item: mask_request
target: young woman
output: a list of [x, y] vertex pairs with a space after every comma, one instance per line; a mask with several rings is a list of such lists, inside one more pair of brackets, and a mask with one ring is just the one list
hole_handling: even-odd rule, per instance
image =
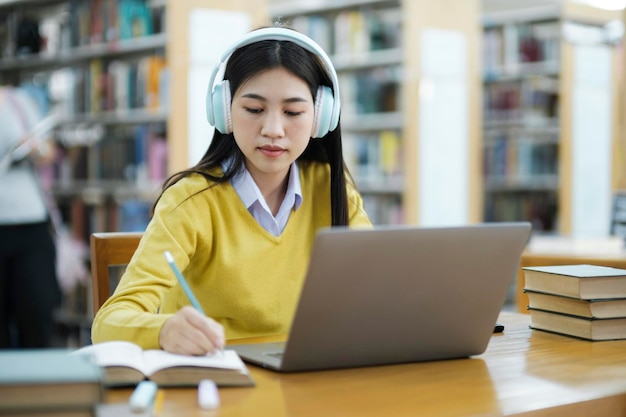
[[[328, 58], [318, 45], [298, 32], [285, 28], [265, 28], [251, 32], [226, 52], [223, 58], [224, 80], [215, 81], [219, 66], [211, 77], [207, 102], [208, 119], [217, 128], [207, 152], [196, 166], [169, 177], [155, 206], [154, 214], [137, 250], [115, 292], [94, 318], [92, 333], [93, 343], [109, 340], [130, 340], [146, 348], [161, 348], [175, 353], [203, 354], [222, 347], [227, 339], [283, 333], [288, 332], [306, 271], [315, 235], [319, 229], [332, 226], [371, 226], [361, 199], [344, 166], [339, 120], [339, 101], [336, 75]], [[164, 251], [170, 251], [207, 316], [193, 309], [164, 258]]]

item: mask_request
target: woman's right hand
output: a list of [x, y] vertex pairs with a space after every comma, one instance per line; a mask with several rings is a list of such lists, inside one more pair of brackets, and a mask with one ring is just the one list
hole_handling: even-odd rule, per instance
[[225, 341], [223, 326], [211, 318], [205, 316], [190, 306], [185, 306], [163, 324], [159, 336], [159, 343], [162, 349], [173, 353], [191, 355], [204, 355], [208, 353], [213, 353], [223, 348]]

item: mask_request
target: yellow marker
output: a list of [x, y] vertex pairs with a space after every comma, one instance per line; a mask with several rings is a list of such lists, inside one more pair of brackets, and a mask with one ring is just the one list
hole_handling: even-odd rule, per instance
[[163, 406], [165, 394], [163, 390], [159, 389], [157, 392], [153, 407], [152, 414], [153, 417], [158, 417], [161, 413]]

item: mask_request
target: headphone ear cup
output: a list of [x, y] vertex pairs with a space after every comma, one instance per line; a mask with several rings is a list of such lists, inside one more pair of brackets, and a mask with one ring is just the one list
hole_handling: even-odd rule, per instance
[[[220, 132], [224, 134], [228, 134], [232, 132], [231, 101], [231, 97], [229, 81], [224, 79], [221, 83], [216, 84], [210, 97], [212, 104], [214, 127]], [[211, 120], [210, 114], [208, 117]]]
[[315, 112], [313, 128], [311, 137], [316, 138], [323, 138], [331, 129], [331, 124], [333, 113], [334, 101], [332, 89], [330, 87], [321, 85], [318, 88], [315, 101]]

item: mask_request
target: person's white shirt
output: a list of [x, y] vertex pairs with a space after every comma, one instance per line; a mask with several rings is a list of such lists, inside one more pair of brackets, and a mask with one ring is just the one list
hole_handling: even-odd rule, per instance
[[[0, 224], [6, 225], [15, 224], [26, 224], [42, 222], [47, 219], [47, 210], [43, 194], [37, 174], [29, 162], [25, 161], [11, 166], [5, 171], [0, 173]], [[9, 87], [0, 87], [0, 156], [3, 156], [19, 142], [43, 117], [37, 102], [24, 89]]]
[[302, 193], [298, 167], [295, 161], [290, 168], [288, 183], [286, 193], [282, 203], [276, 216], [273, 215], [266, 201], [257, 185], [249, 172], [245, 167], [241, 170], [232, 178], [231, 183], [247, 209], [263, 228], [274, 235], [279, 236], [285, 228], [292, 210], [297, 210], [300, 206], [302, 202]]

